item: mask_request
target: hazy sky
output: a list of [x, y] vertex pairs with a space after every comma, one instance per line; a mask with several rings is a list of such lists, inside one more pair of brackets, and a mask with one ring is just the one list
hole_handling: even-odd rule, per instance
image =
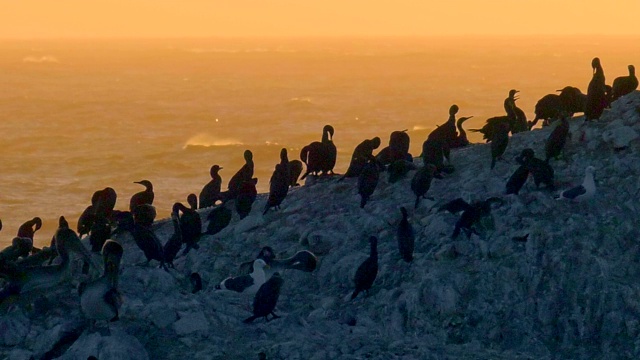
[[241, 36], [330, 36], [355, 35], [359, 36], [394, 35], [407, 36], [477, 34], [621, 34], [640, 35], [640, 0], [366, 0], [0, 0], [0, 38], [81, 37], [138, 37]]

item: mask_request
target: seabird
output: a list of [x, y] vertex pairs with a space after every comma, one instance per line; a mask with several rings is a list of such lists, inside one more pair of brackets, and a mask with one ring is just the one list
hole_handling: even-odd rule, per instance
[[378, 152], [376, 159], [380, 165], [387, 165], [397, 160], [404, 159], [409, 161], [412, 160], [412, 155], [408, 153], [410, 145], [410, 138], [406, 129], [401, 131], [394, 131], [390, 134], [389, 145]]
[[17, 233], [16, 237], [33, 239], [36, 233], [42, 226], [42, 221], [40, 217], [35, 217], [32, 219], [27, 221], [20, 226]]
[[638, 80], [635, 74], [635, 69], [634, 65], [628, 65], [629, 76], [617, 77], [614, 81], [612, 86], [611, 97], [611, 102], [615, 101], [620, 97], [630, 93], [636, 90], [638, 86]]
[[196, 210], [197, 208], [197, 198], [195, 194], [188, 194], [187, 200], [190, 206], [189, 208], [180, 203], [176, 203], [177, 207], [181, 214], [180, 217], [180, 227], [182, 235], [182, 241], [186, 246], [182, 254], [185, 255], [192, 249], [198, 249], [199, 245], [197, 244], [201, 237], [202, 231], [202, 225], [200, 216]]
[[375, 137], [371, 139], [366, 139], [356, 146], [353, 152], [349, 166], [345, 174], [337, 181], [341, 181], [345, 178], [358, 177], [362, 171], [368, 159], [373, 156], [373, 151], [380, 146], [380, 137]]
[[216, 201], [221, 199], [220, 194], [222, 181], [221, 177], [218, 173], [218, 171], [224, 169], [218, 165], [213, 165], [210, 169], [211, 180], [204, 186], [199, 195], [199, 208], [204, 208], [214, 206]]
[[131, 197], [129, 209], [132, 213], [137, 206], [146, 204], [151, 205], [153, 204], [154, 197], [153, 184], [148, 180], [140, 180], [142, 181], [133, 182], [145, 186], [145, 190], [135, 194]]
[[265, 268], [267, 265], [265, 261], [261, 259], [256, 259], [253, 263], [253, 270], [251, 274], [234, 277], [229, 277], [223, 280], [215, 287], [216, 289], [229, 290], [242, 293], [251, 294], [255, 294], [261, 286], [266, 281]]
[[592, 166], [588, 166], [585, 170], [585, 176], [582, 184], [572, 188], [564, 191], [559, 194], [558, 199], [566, 199], [571, 200], [576, 202], [580, 202], [592, 198], [595, 193], [596, 189], [595, 185], [594, 176], [595, 168]]
[[375, 190], [377, 186], [379, 179], [379, 172], [378, 165], [374, 157], [372, 155], [368, 160], [358, 178], [358, 192], [361, 197], [360, 207], [364, 208], [368, 200]]
[[464, 147], [470, 144], [469, 140], [467, 138], [466, 132], [462, 126], [465, 121], [469, 119], [473, 118], [473, 116], [468, 116], [470, 117], [463, 117], [459, 118], [456, 122], [456, 126], [458, 130], [458, 133], [454, 141], [450, 142], [450, 147], [453, 148], [457, 148]]
[[280, 155], [280, 163], [275, 166], [275, 169], [270, 179], [270, 189], [263, 213], [264, 216], [270, 208], [274, 208], [278, 210], [280, 205], [287, 195], [291, 179], [289, 168], [289, 162], [286, 148], [282, 148]]
[[208, 223], [207, 228], [206, 234], [211, 235], [215, 235], [226, 227], [231, 222], [232, 216], [232, 210], [224, 203], [211, 210], [207, 216]]
[[407, 211], [404, 206], [399, 209], [401, 210], [402, 218], [397, 228], [396, 237], [397, 235], [398, 246], [400, 254], [404, 261], [410, 263], [413, 259], [413, 255], [415, 239], [414, 231], [412, 226], [408, 220], [408, 215]]
[[370, 256], [360, 264], [356, 271], [354, 278], [355, 288], [351, 296], [351, 300], [355, 299], [360, 292], [365, 291], [367, 296], [370, 288], [372, 287], [378, 272], [378, 258], [377, 245], [378, 239], [374, 236], [369, 237], [370, 249]]
[[508, 145], [509, 139], [509, 125], [506, 123], [500, 123], [495, 130], [494, 137], [491, 142], [491, 156], [492, 154], [491, 170], [495, 167], [496, 160], [502, 157]]
[[256, 177], [251, 179], [243, 182], [240, 187], [237, 196], [235, 200], [235, 208], [241, 219], [243, 219], [251, 213], [252, 205], [255, 200], [257, 196], [257, 191], [256, 187], [258, 180]]
[[176, 257], [179, 251], [183, 244], [182, 235], [180, 224], [179, 209], [181, 204], [177, 202], [172, 207], [171, 218], [174, 231], [170, 238], [166, 242], [163, 247], [163, 254], [165, 263], [171, 268], [175, 268], [173, 261]]
[[563, 116], [560, 121], [553, 130], [547, 139], [545, 143], [545, 161], [548, 163], [551, 158], [557, 158], [560, 154], [564, 147], [567, 139], [569, 135], [569, 123], [567, 118]]
[[313, 142], [301, 149], [300, 158], [306, 165], [307, 169], [301, 180], [310, 174], [317, 175], [321, 173], [326, 175], [330, 173], [333, 174], [333, 169], [335, 165], [337, 154], [337, 150], [333, 142], [334, 128], [330, 125], [325, 125], [323, 129], [323, 133], [321, 142]]
[[235, 199], [242, 186], [246, 181], [250, 181], [252, 179], [254, 172], [254, 168], [253, 155], [250, 150], [245, 150], [244, 155], [245, 163], [233, 176], [230, 180], [228, 186], [228, 192], [226, 196], [225, 200]]
[[431, 182], [436, 171], [436, 167], [431, 164], [427, 164], [419, 169], [414, 175], [411, 182], [411, 189], [416, 196], [415, 206], [413, 207], [417, 208], [419, 204], [420, 199], [425, 197], [425, 195], [429, 189]]
[[596, 57], [592, 61], [593, 75], [588, 87], [585, 110], [584, 111], [586, 121], [599, 119], [607, 105], [606, 91], [605, 86], [605, 77], [603, 69], [601, 65], [600, 59]]
[[[274, 312], [284, 280], [283, 280], [277, 271], [270, 279], [263, 284], [256, 293], [253, 303], [253, 315], [242, 322], [249, 323], [260, 317], [264, 317], [267, 322], [276, 318], [280, 318]], [[272, 315], [272, 319], [268, 319], [268, 315]]]

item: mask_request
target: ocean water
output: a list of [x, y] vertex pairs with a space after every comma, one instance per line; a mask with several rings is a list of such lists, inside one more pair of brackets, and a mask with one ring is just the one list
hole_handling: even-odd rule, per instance
[[[460, 105], [459, 116], [475, 116], [465, 124], [467, 128], [480, 127], [488, 117], [504, 114], [502, 102], [511, 88], [521, 90], [518, 104], [531, 120], [537, 99], [569, 84], [585, 91], [591, 76], [590, 61], [595, 55], [601, 58], [608, 84], [617, 76], [627, 75], [627, 64], [639, 65], [640, 53], [636, 38], [600, 38], [578, 37], [550, 38], [522, 37], [518, 38], [227, 39], [0, 41], [0, 218], [5, 226], [0, 233], [0, 249], [10, 243], [21, 223], [38, 215], [45, 225], [35, 238], [38, 247], [49, 243], [61, 214], [74, 226], [94, 191], [111, 185], [118, 193], [117, 209], [127, 209], [130, 196], [143, 188], [132, 182], [148, 178], [154, 185], [159, 218], [168, 216], [172, 204], [201, 189], [209, 180], [209, 169], [214, 163], [222, 166], [223, 188], [243, 162], [243, 150], [250, 149], [254, 154], [259, 192], [268, 192], [268, 182], [282, 147], [289, 149], [289, 159], [298, 159], [301, 147], [320, 138], [323, 125], [332, 124], [336, 130], [334, 141], [338, 149], [336, 172], [346, 171], [352, 150], [362, 139], [380, 136], [384, 146], [391, 131], [409, 129], [412, 153], [417, 156], [430, 130], [447, 119], [450, 104]], [[471, 141], [481, 141], [476, 135], [470, 135]]]

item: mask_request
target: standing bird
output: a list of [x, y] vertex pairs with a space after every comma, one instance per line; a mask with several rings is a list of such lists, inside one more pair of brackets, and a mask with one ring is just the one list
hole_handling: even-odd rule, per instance
[[411, 189], [416, 196], [416, 199], [414, 208], [418, 207], [420, 199], [425, 197], [425, 195], [429, 189], [431, 182], [436, 171], [436, 167], [431, 164], [427, 164], [421, 168], [417, 171], [412, 179], [411, 184]]
[[293, 187], [298, 186], [299, 186], [298, 179], [299, 178], [301, 174], [303, 169], [303, 165], [301, 161], [299, 160], [290, 160], [289, 162], [290, 180], [289, 186]]
[[586, 120], [598, 120], [602, 114], [607, 105], [607, 101], [605, 83], [605, 77], [603, 69], [600, 62], [600, 59], [596, 57], [592, 61], [593, 76], [588, 86], [585, 110], [584, 111]]
[[143, 180], [141, 181], [133, 182], [145, 186], [145, 190], [137, 193], [132, 196], [130, 200], [129, 211], [133, 212], [136, 207], [140, 205], [146, 205], [144, 204], [153, 205], [154, 195], [153, 186], [151, 182], [147, 180]]
[[409, 223], [407, 211], [405, 207], [401, 207], [402, 218], [398, 226], [397, 231], [397, 238], [399, 250], [400, 254], [404, 261], [410, 263], [413, 259], [413, 255], [415, 239], [414, 232], [412, 225]]
[[[20, 226], [17, 233], [16, 237], [24, 238], [28, 238], [33, 241], [35, 234], [42, 226], [42, 221], [40, 217], [35, 217], [32, 219], [27, 221]], [[1, 225], [0, 228], [1, 230]]]
[[619, 77], [615, 78], [612, 86], [611, 101], [612, 102], [616, 100], [620, 97], [630, 93], [636, 90], [638, 86], [638, 80], [635, 74], [635, 67], [632, 65], [628, 65], [629, 76]]
[[195, 194], [189, 194], [187, 200], [190, 206], [189, 208], [180, 203], [177, 203], [177, 207], [181, 213], [180, 218], [180, 227], [182, 236], [182, 240], [186, 247], [182, 254], [185, 255], [192, 249], [198, 249], [199, 245], [197, 244], [201, 237], [202, 231], [202, 225], [200, 216], [196, 210], [197, 208], [197, 198]]
[[428, 135], [427, 140], [438, 140], [442, 145], [443, 156], [446, 158], [447, 162], [450, 162], [450, 151], [451, 145], [455, 140], [457, 136], [456, 129], [456, 120], [455, 116], [459, 110], [458, 106], [454, 104], [450, 107], [449, 112], [449, 117], [447, 121], [443, 124], [435, 129]]
[[376, 159], [380, 165], [387, 165], [397, 160], [403, 160], [411, 161], [413, 157], [409, 154], [410, 138], [406, 130], [401, 131], [393, 131], [390, 135], [389, 145], [378, 152]]
[[461, 198], [458, 198], [445, 204], [439, 208], [439, 211], [448, 211], [455, 214], [456, 213], [462, 211], [462, 214], [456, 223], [451, 239], [456, 239], [462, 229], [464, 230], [468, 239], [473, 234], [480, 235], [476, 228], [477, 225], [481, 225], [480, 222], [482, 219], [491, 215], [492, 203], [504, 203], [501, 199], [496, 197], [492, 197], [482, 201], [477, 201], [470, 204], [465, 201]]
[[93, 195], [91, 201], [94, 208], [96, 218], [97, 217], [103, 217], [107, 219], [111, 219], [112, 215], [117, 199], [117, 194], [114, 189], [110, 187], [107, 187], [103, 189], [96, 191]]
[[210, 211], [207, 217], [208, 222], [206, 234], [211, 235], [215, 235], [229, 225], [231, 221], [232, 217], [232, 210], [228, 208], [226, 204], [223, 203]]
[[566, 199], [571, 200], [575, 202], [580, 202], [592, 198], [595, 193], [596, 189], [595, 185], [594, 176], [595, 168], [592, 166], [588, 166], [585, 170], [585, 176], [582, 184], [572, 188], [564, 191], [559, 194], [558, 199]]
[[111, 236], [111, 225], [108, 219], [102, 215], [96, 217], [91, 228], [90, 243], [92, 248], [92, 252], [99, 252], [102, 248], [105, 243]]
[[251, 179], [243, 182], [240, 187], [235, 201], [235, 206], [236, 210], [240, 217], [240, 219], [244, 219], [251, 211], [253, 202], [254, 202], [257, 196], [257, 191], [256, 187], [258, 180], [256, 177]]
[[564, 147], [567, 139], [569, 135], [569, 123], [567, 117], [563, 116], [560, 121], [553, 130], [547, 139], [545, 145], [545, 161], [548, 163], [551, 158], [557, 158], [560, 154]]
[[506, 194], [515, 194], [517, 195], [522, 187], [526, 182], [529, 176], [529, 172], [528, 168], [524, 165], [520, 165], [512, 175], [511, 175], [506, 184]]
[[286, 148], [282, 148], [280, 155], [280, 163], [275, 166], [275, 169], [270, 180], [270, 189], [263, 213], [263, 215], [266, 214], [269, 209], [273, 207], [279, 209], [280, 205], [287, 195], [289, 186], [291, 181], [289, 167], [289, 162]]
[[[277, 272], [272, 275], [270, 279], [262, 285], [255, 295], [253, 303], [253, 315], [242, 322], [249, 323], [260, 317], [264, 317], [267, 322], [276, 318], [280, 318], [274, 312], [279, 296], [284, 281], [278, 272]], [[272, 315], [272, 319], [268, 319], [268, 315]]]
[[228, 193], [224, 200], [230, 200], [235, 199], [244, 183], [251, 180], [253, 176], [254, 172], [254, 168], [253, 155], [250, 150], [245, 150], [244, 155], [245, 163], [233, 176], [230, 180], [228, 186]]
[[160, 241], [153, 231], [151, 227], [135, 223], [132, 231], [132, 235], [136, 244], [143, 252], [147, 260], [147, 264], [149, 264], [151, 260], [156, 260], [160, 262], [159, 266], [166, 270], [165, 259], [162, 246]]
[[123, 253], [123, 248], [119, 243], [113, 240], [107, 240], [104, 244], [102, 251], [104, 266], [104, 272], [102, 276], [94, 280], [87, 283], [81, 283], [78, 289], [80, 300], [81, 309], [86, 317], [95, 320], [100, 320], [115, 321], [119, 319], [119, 310], [122, 304], [122, 297], [118, 289], [118, 280], [120, 263]]
[[495, 167], [496, 160], [502, 157], [508, 145], [509, 139], [509, 125], [506, 123], [500, 123], [495, 130], [494, 136], [491, 142], [491, 156], [492, 154], [491, 170]]
[[372, 155], [368, 160], [358, 178], [358, 192], [361, 196], [361, 200], [360, 207], [363, 208], [377, 186], [379, 179], [379, 171], [377, 163], [374, 157]]
[[516, 158], [517, 162], [525, 166], [529, 173], [533, 175], [534, 181], [537, 188], [543, 183], [548, 189], [553, 190], [555, 189], [554, 178], [554, 170], [549, 164], [549, 163], [535, 157], [534, 151], [530, 148], [522, 149], [521, 155]]
[[164, 262], [171, 268], [175, 268], [173, 261], [176, 257], [179, 251], [183, 244], [182, 235], [182, 231], [180, 226], [179, 209], [182, 204], [178, 203], [174, 203], [171, 214], [172, 224], [174, 229], [174, 233], [167, 241], [163, 247]]
[[504, 101], [504, 107], [506, 112], [509, 119], [509, 128], [512, 134], [519, 132], [526, 131], [529, 129], [525, 114], [521, 109], [517, 107], [516, 102], [519, 99], [514, 96], [518, 92], [518, 90], [513, 89], [509, 91], [509, 95]]
[[370, 256], [360, 264], [356, 271], [354, 279], [355, 289], [351, 296], [351, 300], [355, 299], [360, 292], [365, 291], [367, 296], [370, 288], [371, 288], [377, 276], [378, 270], [378, 258], [377, 245], [378, 239], [374, 236], [369, 237], [370, 247]]
[[349, 177], [358, 177], [362, 171], [366, 163], [367, 159], [373, 156], [373, 150], [377, 149], [380, 145], [380, 137], [375, 137], [371, 139], [366, 139], [356, 146], [352, 155], [350, 163], [348, 168], [344, 175], [337, 181], [340, 181]]
[[221, 177], [218, 173], [218, 171], [224, 169], [218, 165], [213, 165], [210, 169], [211, 180], [204, 186], [199, 195], [199, 208], [204, 208], [214, 206], [216, 201], [221, 199], [220, 194], [222, 181]]
[[461, 117], [456, 121], [456, 125], [458, 132], [455, 140], [450, 142], [450, 148], [457, 148], [464, 147], [470, 144], [465, 131], [462, 125], [467, 120], [473, 118], [473, 115], [468, 117]]
[[317, 175], [321, 172], [323, 174], [333, 174], [333, 169], [336, 163], [337, 151], [335, 144], [333, 142], [334, 128], [330, 125], [325, 125], [323, 129], [322, 142], [313, 142], [301, 149], [300, 158], [307, 166], [307, 170], [301, 178], [301, 181], [310, 174]]

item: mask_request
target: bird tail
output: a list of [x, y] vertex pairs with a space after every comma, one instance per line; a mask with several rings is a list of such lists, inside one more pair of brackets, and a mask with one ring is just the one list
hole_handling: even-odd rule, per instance
[[351, 296], [351, 300], [354, 300], [357, 296], [359, 294], [360, 290], [356, 289], [356, 291], [355, 289]]
[[244, 320], [243, 319], [243, 323], [248, 324], [254, 321], [254, 320], [258, 317], [254, 315], [250, 317]]

